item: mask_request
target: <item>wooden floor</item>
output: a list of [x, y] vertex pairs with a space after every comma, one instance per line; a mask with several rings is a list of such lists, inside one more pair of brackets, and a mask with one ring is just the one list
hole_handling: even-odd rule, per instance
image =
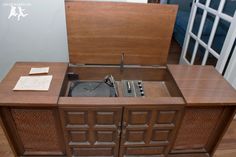
[[13, 152], [12, 152], [7, 139], [1, 126], [2, 125], [1, 116], [0, 119], [0, 157], [14, 157]]
[[[236, 120], [233, 120], [228, 130], [222, 140], [214, 156], [215, 157], [236, 157]], [[0, 126], [0, 157], [12, 157], [14, 156], [12, 152], [6, 137], [2, 128], [1, 125]], [[176, 41], [173, 40], [171, 46], [168, 60], [168, 64], [178, 64], [179, 59], [181, 51], [181, 49], [178, 45]], [[1, 118], [0, 120], [0, 124], [1, 124]]]
[[229, 128], [223, 138], [216, 152], [214, 157], [236, 157], [236, 119], [234, 119], [231, 124]]

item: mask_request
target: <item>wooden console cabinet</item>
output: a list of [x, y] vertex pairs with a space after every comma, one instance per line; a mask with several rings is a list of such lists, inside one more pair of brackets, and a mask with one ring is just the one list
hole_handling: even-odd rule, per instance
[[[142, 4], [66, 1], [66, 9], [70, 63], [42, 62], [17, 62], [0, 84], [0, 114], [5, 132], [16, 156], [44, 156], [113, 157], [212, 157], [219, 142], [227, 129], [235, 114], [236, 98], [236, 92], [212, 66], [166, 65], [167, 57], [177, 9], [177, 6], [152, 4]], [[116, 81], [119, 97], [69, 97], [68, 92], [73, 81], [68, 77], [68, 73], [78, 74], [81, 81], [88, 81], [101, 80], [108, 74], [113, 75]], [[12, 91], [20, 76], [28, 76], [31, 67], [50, 67], [49, 73], [53, 78], [48, 91]], [[122, 80], [142, 80], [145, 93], [144, 97], [126, 97], [122, 90]]]
[[[207, 66], [199, 66], [169, 65], [168, 68], [175, 82], [169, 82], [166, 78], [166, 83], [172, 96], [160, 97], [133, 98], [119, 97], [115, 98], [77, 97], [68, 97], [64, 95], [66, 82], [65, 75], [68, 70], [66, 63], [26, 63], [16, 63], [5, 79], [0, 83], [0, 92], [1, 116], [9, 141], [17, 156], [101, 156], [155, 156], [160, 155], [169, 157], [194, 156], [199, 157], [212, 156], [216, 147], [231, 121], [235, 112], [236, 93], [232, 87], [217, 73], [213, 67]], [[12, 89], [20, 76], [27, 75], [30, 68], [37, 66], [49, 66], [51, 69], [49, 73], [55, 76], [48, 92], [18, 91], [13, 91]], [[159, 71], [155, 77], [162, 78], [159, 69], [154, 69]], [[175, 90], [180, 90], [182, 97], [178, 96]], [[126, 70], [130, 72], [131, 69], [124, 69], [123, 74]], [[170, 89], [175, 87], [174, 83], [179, 89]], [[204, 87], [202, 81], [206, 83]]]

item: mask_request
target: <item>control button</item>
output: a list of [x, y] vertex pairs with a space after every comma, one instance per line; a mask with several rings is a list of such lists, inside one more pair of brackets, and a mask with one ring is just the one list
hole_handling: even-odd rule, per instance
[[141, 84], [143, 82], [139, 81], [138, 80], [138, 84]]
[[142, 85], [141, 84], [137, 85], [140, 87], [138, 88], [142, 88]]
[[127, 89], [128, 93], [131, 93], [131, 86], [129, 80], [127, 83]]
[[140, 88], [140, 92], [143, 92], [143, 88]]
[[141, 94], [141, 96], [144, 96], [144, 91], [142, 91]]

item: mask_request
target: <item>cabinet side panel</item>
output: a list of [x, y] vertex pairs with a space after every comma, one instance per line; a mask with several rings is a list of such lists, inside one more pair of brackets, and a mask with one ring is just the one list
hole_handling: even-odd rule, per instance
[[205, 107], [207, 108], [187, 108], [177, 137], [173, 149], [175, 151], [179, 151], [202, 152], [206, 152], [208, 142], [216, 127], [224, 110], [224, 107], [213, 107], [209, 108]]
[[43, 110], [15, 109], [11, 109], [11, 113], [18, 133], [21, 139], [24, 149], [24, 155], [34, 155], [38, 154], [47, 155], [64, 155], [63, 150], [61, 146], [61, 138], [59, 135], [58, 129], [56, 125], [57, 124], [54, 110]]

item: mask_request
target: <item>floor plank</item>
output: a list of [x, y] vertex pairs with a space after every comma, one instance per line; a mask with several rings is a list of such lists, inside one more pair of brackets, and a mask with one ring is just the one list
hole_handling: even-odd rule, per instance
[[214, 156], [215, 157], [235, 157], [236, 155], [236, 149], [230, 149], [228, 150], [217, 150]]
[[[12, 151], [11, 150], [10, 146], [3, 130], [1, 126], [0, 124], [0, 155], [2, 157], [14, 157], [14, 155]], [[1, 116], [0, 118], [0, 123], [1, 125]]]
[[[223, 138], [218, 148], [218, 150], [221, 150], [232, 149], [232, 150], [236, 149], [236, 119], [234, 119], [231, 124], [229, 128]], [[236, 157], [236, 154], [235, 155]]]

